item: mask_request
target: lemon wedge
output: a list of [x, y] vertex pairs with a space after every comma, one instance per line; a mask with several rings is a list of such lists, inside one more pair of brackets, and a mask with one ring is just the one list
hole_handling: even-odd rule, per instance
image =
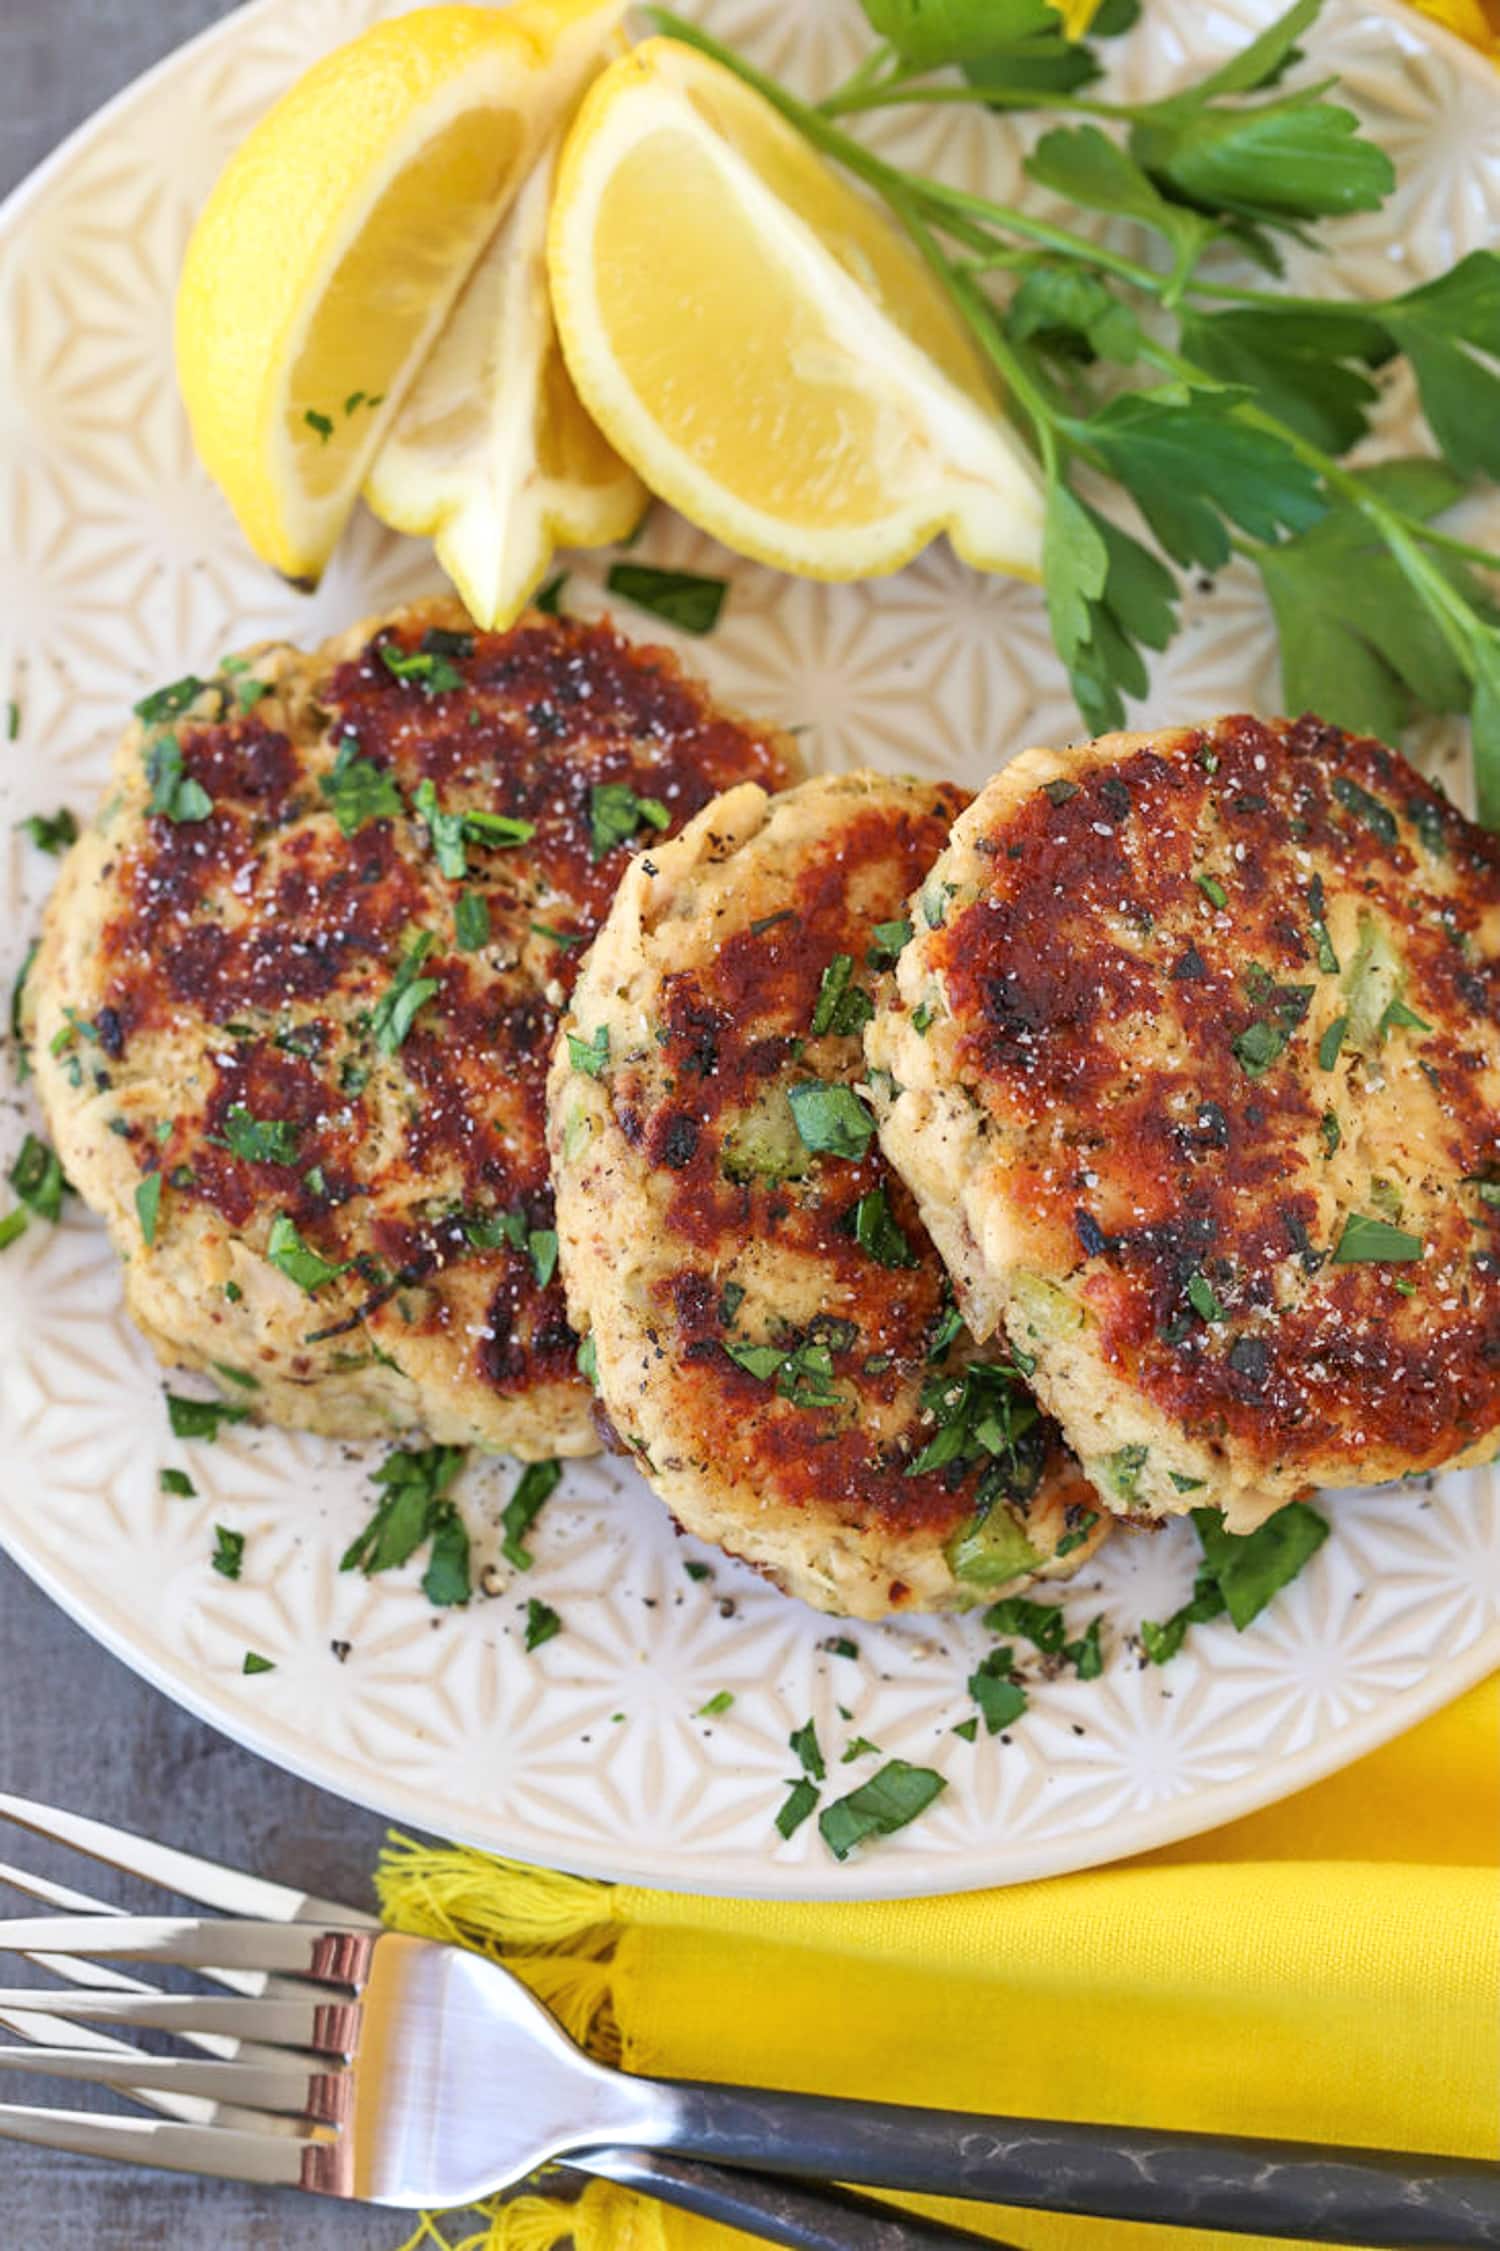
[[378, 517], [400, 531], [433, 538], [437, 556], [477, 624], [493, 629], [510, 625], [544, 574], [556, 546], [603, 545], [626, 536], [648, 505], [645, 489], [589, 419], [567, 374], [553, 320], [544, 260], [557, 142], [541, 157], [466, 284], [370, 468], [364, 495]]
[[277, 103], [230, 159], [198, 220], [187, 250], [176, 308], [176, 367], [195, 442], [256, 552], [289, 577], [314, 581], [325, 566], [398, 401], [515, 192], [614, 38], [625, 0], [524, 0], [505, 11], [437, 5], [383, 23], [319, 61]]
[[974, 566], [1035, 578], [1039, 573], [1043, 511], [1040, 481], [1030, 457], [1002, 419], [982, 361], [942, 289], [896, 229], [757, 94], [722, 67], [676, 40], [650, 39], [606, 68], [585, 97], [564, 149], [549, 231], [549, 269], [555, 312], [571, 376], [595, 421], [653, 491], [736, 551], [802, 575], [847, 579], [896, 569], [941, 530]]

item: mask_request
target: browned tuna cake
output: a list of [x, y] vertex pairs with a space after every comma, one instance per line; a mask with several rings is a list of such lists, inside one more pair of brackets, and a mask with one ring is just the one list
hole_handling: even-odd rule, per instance
[[361, 628], [312, 655], [272, 646], [148, 699], [120, 749], [105, 806], [64, 867], [29, 986], [38, 1084], [68, 1176], [107, 1221], [124, 1260], [129, 1309], [165, 1359], [239, 1371], [260, 1386], [241, 1395], [270, 1419], [348, 1437], [421, 1425], [434, 1438], [539, 1454], [590, 1452], [596, 1443], [560, 1284], [543, 1127], [545, 1074], [558, 1012], [630, 854], [645, 838], [672, 831], [728, 783], [785, 780], [788, 754], [776, 737], [719, 711], [665, 650], [631, 646], [608, 626], [532, 616], [504, 635], [476, 633], [456, 605], [443, 602]]
[[977, 1334], [1003, 1329], [1036, 1360], [1035, 1386], [1112, 1507], [1155, 1514], [1212, 1502], [1242, 1531], [1308, 1486], [1361, 1484], [1493, 1454], [1500, 1431], [1500, 841], [1472, 826], [1393, 752], [1310, 719], [1268, 723], [1240, 717], [1154, 735], [1116, 735], [1067, 753], [1031, 750], [1000, 773], [962, 819], [914, 907], [915, 936], [899, 962], [899, 1000], [869, 1030], [886, 1150], [915, 1191]]
[[1041, 1574], [1067, 1574], [1097, 1542], [1105, 1517], [1006, 1352], [981, 1354], [963, 1328], [913, 1202], [882, 1158], [864, 1098], [860, 1037], [874, 976], [901, 942], [903, 899], [942, 846], [962, 794], [929, 784], [857, 773], [812, 781], [773, 802], [751, 785], [727, 793], [672, 843], [633, 862], [574, 994], [548, 1092], [562, 1259], [573, 1321], [589, 1333], [604, 1410], [678, 1519], [821, 1608], [858, 1615], [969, 1606]]

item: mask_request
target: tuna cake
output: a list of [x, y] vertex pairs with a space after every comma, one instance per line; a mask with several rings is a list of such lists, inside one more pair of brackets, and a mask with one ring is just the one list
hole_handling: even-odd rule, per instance
[[1488, 1457], [1500, 1436], [1500, 840], [1475, 828], [1389, 749], [1318, 722], [1227, 717], [1200, 728], [1108, 737], [1067, 753], [1031, 749], [999, 774], [962, 818], [912, 910], [916, 933], [867, 1042], [886, 1151], [914, 1191], [977, 1335], [1003, 1332], [1036, 1362], [1034, 1384], [1112, 1509], [1153, 1515], [1213, 1504], [1242, 1532], [1309, 1487], [1365, 1484]]
[[1098, 1540], [1106, 1518], [1005, 1352], [981, 1354], [963, 1329], [913, 1201], [883, 1159], [863, 1096], [860, 1035], [874, 977], [902, 940], [904, 898], [940, 849], [964, 797], [955, 790], [865, 773], [811, 780], [773, 803], [754, 785], [731, 790], [672, 842], [633, 861], [575, 990], [548, 1088], [562, 1266], [573, 1323], [589, 1335], [604, 1414], [677, 1519], [819, 1608], [858, 1616], [970, 1606], [1039, 1575], [1068, 1574]]
[[65, 864], [28, 986], [37, 1085], [69, 1180], [106, 1220], [124, 1262], [128, 1308], [164, 1360], [234, 1373], [259, 1387], [235, 1393], [268, 1419], [350, 1438], [421, 1427], [434, 1439], [545, 1455], [590, 1452], [598, 1445], [560, 1283], [543, 1126], [545, 1073], [560, 1008], [624, 865], [643, 838], [669, 833], [729, 783], [786, 779], [788, 758], [778, 739], [720, 711], [664, 650], [631, 646], [608, 626], [532, 615], [506, 634], [476, 633], [458, 606], [440, 602], [359, 629], [312, 655], [270, 646], [150, 697], [119, 750], [106, 803]]

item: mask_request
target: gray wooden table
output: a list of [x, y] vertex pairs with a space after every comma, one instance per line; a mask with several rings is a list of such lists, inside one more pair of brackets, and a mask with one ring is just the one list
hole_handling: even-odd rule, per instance
[[[0, 1788], [75, 1807], [211, 1855], [275, 1873], [320, 1894], [364, 1902], [383, 1823], [277, 1771], [176, 1709], [67, 1621], [8, 1560], [0, 1556]], [[0, 2200], [5, 2244], [50, 2251], [86, 2244], [99, 2251], [383, 2251], [407, 2232], [401, 2216], [85, 2163], [0, 2142]], [[0, 196], [9, 190], [78, 123], [163, 54], [229, 9], [224, 0], [0, 0]], [[7, 2097], [44, 2103], [60, 2100], [55, 2084], [29, 2080], [3, 2090]]]

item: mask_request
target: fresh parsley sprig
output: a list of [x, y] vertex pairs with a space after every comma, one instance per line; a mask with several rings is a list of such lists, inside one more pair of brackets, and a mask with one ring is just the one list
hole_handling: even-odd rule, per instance
[[[1095, 730], [1123, 724], [1125, 699], [1145, 693], [1148, 661], [1177, 631], [1181, 571], [1218, 569], [1239, 551], [1261, 572], [1281, 639], [1285, 702], [1352, 728], [1392, 735], [1419, 710], [1467, 712], [1472, 726], [1480, 819], [1500, 826], [1500, 618], [1476, 572], [1500, 570], [1500, 554], [1457, 537], [1432, 521], [1480, 479], [1500, 479], [1500, 253], [1476, 251], [1427, 285], [1373, 302], [1304, 297], [1226, 279], [1221, 253], [1246, 254], [1277, 282], [1284, 237], [1310, 243], [1318, 223], [1381, 207], [1396, 182], [1391, 162], [1322, 83], [1284, 86], [1322, 1], [1299, 0], [1221, 68], [1162, 101], [1112, 104], [1082, 91], [1099, 73], [1090, 50], [1069, 44], [1047, 0], [862, 0], [880, 43], [847, 83], [816, 106], [803, 102], [697, 26], [655, 7], [656, 27], [708, 54], [762, 94], [806, 139], [884, 200], [964, 321], [1037, 455], [1046, 488], [1043, 577], [1051, 630], [1083, 716]], [[1040, 138], [1024, 165], [1031, 182], [1083, 209], [1142, 229], [1143, 256], [1092, 240], [1038, 211], [989, 199], [891, 164], [844, 130], [839, 119], [916, 102], [1074, 113]], [[1357, 469], [1344, 458], [1369, 432], [1378, 370], [1399, 355], [1408, 362], [1442, 460]], [[1104, 479], [1134, 504], [1151, 538], [1138, 538], [1082, 496], [1080, 472]]]

